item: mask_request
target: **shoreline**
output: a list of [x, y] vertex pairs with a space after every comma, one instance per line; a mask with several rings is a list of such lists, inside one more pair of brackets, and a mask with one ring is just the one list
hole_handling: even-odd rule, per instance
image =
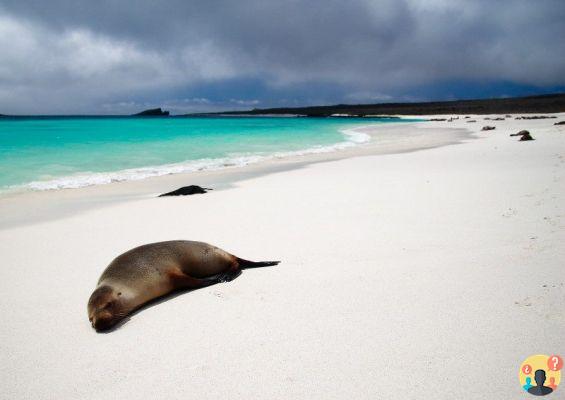
[[[370, 136], [357, 130], [369, 125], [358, 123], [352, 126], [344, 126], [340, 129], [335, 129], [335, 135], [341, 139], [330, 143], [314, 145], [307, 145], [303, 148], [294, 150], [273, 150], [269, 152], [259, 152], [217, 155], [208, 157], [201, 155], [201, 158], [186, 159], [174, 162], [164, 162], [160, 164], [139, 165], [135, 167], [123, 168], [92, 172], [87, 170], [77, 172], [67, 175], [61, 175], [42, 180], [33, 179], [29, 181], [2, 188], [1, 194], [14, 194], [37, 191], [65, 189], [72, 189], [130, 181], [138, 181], [154, 177], [177, 174], [213, 171], [246, 166], [266, 162], [270, 160], [300, 156], [306, 156], [310, 154], [329, 153], [362, 144], [370, 140]], [[382, 121], [370, 125], [379, 125], [386, 122]]]
[[[121, 202], [147, 198], [188, 185], [213, 186], [214, 190], [223, 190], [234, 187], [238, 182], [260, 176], [302, 168], [312, 164], [335, 161], [347, 158], [374, 155], [395, 154], [422, 150], [461, 143], [475, 137], [468, 129], [439, 126], [438, 122], [422, 121], [420, 122], [388, 122], [384, 124], [369, 124], [343, 130], [353, 131], [371, 136], [369, 141], [339, 148], [325, 152], [307, 152], [303, 154], [269, 158], [247, 165], [200, 171], [194, 171], [147, 177], [139, 180], [127, 180], [103, 184], [96, 184], [84, 187], [41, 190], [29, 190], [14, 192], [6, 192], [0, 195], [0, 229], [64, 217], [93, 208], [106, 206]], [[387, 134], [405, 135], [409, 143], [387, 138]], [[422, 118], [418, 116], [410, 116], [406, 119]], [[350, 142], [345, 141], [337, 144], [346, 144]]]
[[[471, 400], [485, 397], [485, 377], [496, 377], [498, 384], [488, 386], [488, 396], [500, 399], [525, 399], [518, 375], [522, 362], [531, 354], [564, 354], [562, 333], [565, 329], [565, 184], [565, 126], [553, 126], [554, 120], [478, 121], [474, 124], [463, 121], [429, 123], [430, 129], [458, 128], [472, 131], [472, 139], [459, 146], [441, 146], [422, 151], [348, 157], [291, 168], [281, 162], [281, 172], [248, 176], [230, 184], [237, 190], [216, 190], [200, 196], [155, 198], [156, 191], [176, 183], [177, 175], [133, 185], [110, 185], [66, 191], [78, 197], [53, 196], [56, 211], [77, 203], [79, 211], [42, 220], [42, 196], [15, 204], [14, 212], [40, 215], [41, 219], [0, 229], [0, 290], [4, 297], [0, 310], [6, 321], [0, 328], [4, 360], [0, 369], [5, 398], [61, 399], [146, 398], [184, 399], [188, 397], [244, 399], [422, 398]], [[87, 301], [105, 267], [118, 255], [141, 244], [180, 239], [204, 241], [248, 260], [282, 260], [279, 266], [246, 270], [234, 281], [166, 297], [142, 309], [109, 334], [98, 334], [91, 328], [86, 311]], [[536, 140], [523, 142], [508, 134], [527, 128]], [[486, 124], [497, 126], [494, 131], [479, 131]]]

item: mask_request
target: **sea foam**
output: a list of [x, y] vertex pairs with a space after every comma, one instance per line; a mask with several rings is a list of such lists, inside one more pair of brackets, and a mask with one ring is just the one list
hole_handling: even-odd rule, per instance
[[127, 181], [135, 181], [153, 177], [175, 174], [202, 171], [209, 171], [227, 168], [238, 168], [268, 160], [312, 154], [327, 153], [338, 151], [366, 143], [371, 140], [371, 136], [361, 131], [362, 127], [358, 127], [351, 129], [346, 129], [339, 131], [344, 134], [345, 140], [331, 145], [309, 147], [301, 150], [277, 152], [268, 154], [259, 154], [237, 155], [221, 158], [205, 158], [177, 163], [128, 169], [112, 172], [85, 172], [43, 181], [34, 181], [23, 185], [11, 186], [11, 190], [30, 190], [41, 191], [46, 190], [69, 189]]

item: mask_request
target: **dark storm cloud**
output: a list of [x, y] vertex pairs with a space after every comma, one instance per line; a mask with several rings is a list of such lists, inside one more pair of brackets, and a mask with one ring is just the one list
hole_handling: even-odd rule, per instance
[[[385, 101], [400, 93], [447, 82], [496, 82], [540, 88], [565, 85], [565, 4], [564, 0], [518, 1], [446, 0], [316, 1], [158, 1], [140, 0], [133, 2], [99, 1], [21, 1], [0, 1], [0, 112], [107, 112], [108, 107], [120, 104], [124, 112], [154, 101], [178, 104], [178, 109], [195, 110], [320, 101]], [[230, 82], [247, 82], [254, 84], [229, 91]], [[214, 89], [223, 84], [228, 88], [223, 96], [218, 96]], [[206, 93], [207, 84], [213, 93]]]

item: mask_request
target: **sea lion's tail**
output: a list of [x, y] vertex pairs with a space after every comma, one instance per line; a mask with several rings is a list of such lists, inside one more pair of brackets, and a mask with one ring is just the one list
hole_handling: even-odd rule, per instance
[[258, 268], [278, 265], [281, 261], [262, 261], [256, 262], [243, 259], [239, 258], [237, 258], [237, 259], [240, 269]]

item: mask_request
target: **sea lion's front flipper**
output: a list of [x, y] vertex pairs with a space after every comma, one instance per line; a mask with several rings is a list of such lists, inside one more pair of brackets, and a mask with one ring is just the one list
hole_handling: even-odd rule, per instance
[[211, 282], [207, 280], [210, 278], [205, 278], [201, 279], [192, 277], [187, 275], [180, 271], [176, 271], [169, 273], [169, 275], [172, 284], [175, 289], [196, 289], [208, 286], [218, 282]]
[[229, 282], [233, 280], [239, 276], [242, 272], [241, 270], [237, 270], [233, 271], [233, 270], [214, 275], [206, 278], [200, 279], [203, 281], [210, 282], [209, 284], [221, 283], [225, 282]]

